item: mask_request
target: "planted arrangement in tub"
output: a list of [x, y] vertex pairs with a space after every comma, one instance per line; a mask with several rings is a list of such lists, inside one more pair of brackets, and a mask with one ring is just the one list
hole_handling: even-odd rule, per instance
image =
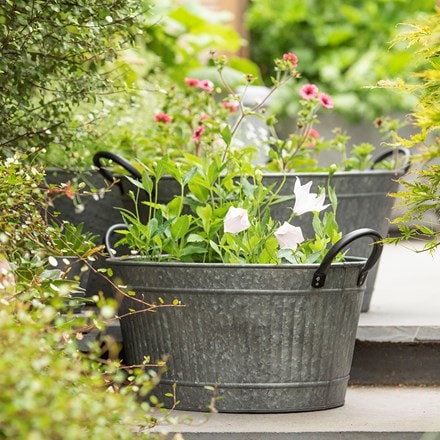
[[[258, 412], [300, 411], [330, 408], [343, 405], [367, 274], [380, 256], [381, 246], [376, 242], [370, 259], [345, 259], [341, 252], [356, 239], [366, 237], [378, 241], [382, 236], [369, 228], [341, 237], [333, 211], [325, 201], [325, 188], [316, 193], [311, 191], [312, 182], [297, 182], [289, 221], [280, 222], [271, 217], [270, 208], [280, 200], [278, 192], [263, 185], [261, 175], [257, 170], [251, 179], [240, 176], [239, 167], [241, 163], [239, 154], [230, 152], [226, 161], [204, 163], [180, 177], [181, 195], [164, 204], [147, 201], [150, 217], [146, 223], [130, 210], [121, 211], [126, 223], [110, 229], [107, 235], [107, 246], [111, 252], [110, 238], [116, 231], [123, 237], [115, 243], [127, 245], [138, 256], [111, 258], [107, 261], [121, 301], [120, 317], [126, 363], [139, 365], [148, 357], [155, 361], [168, 356], [167, 369], [157, 390], [159, 399], [165, 398], [167, 406], [173, 406], [176, 398], [181, 409], [207, 410], [210, 403], [221, 411]], [[313, 235], [306, 236], [294, 220], [308, 212], [313, 212]], [[144, 178], [142, 188], [152, 197], [154, 188], [153, 181]], [[146, 313], [152, 304], [176, 304], [178, 307], [164, 307], [154, 313]], [[328, 187], [329, 196], [335, 208], [336, 198], [333, 189]], [[164, 159], [158, 166], [173, 171]]]

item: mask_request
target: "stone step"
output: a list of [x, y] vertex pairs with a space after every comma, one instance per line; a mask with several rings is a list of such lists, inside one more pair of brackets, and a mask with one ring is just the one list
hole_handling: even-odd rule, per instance
[[407, 343], [385, 342], [381, 343], [358, 341], [356, 343], [350, 375], [350, 383], [365, 385], [435, 385], [440, 386], [440, 343]]
[[339, 408], [321, 411], [300, 413], [256, 414], [209, 413], [173, 410], [170, 415], [171, 425], [158, 414], [158, 424], [152, 432], [164, 432], [164, 439], [168, 440], [175, 439], [175, 433], [180, 433], [185, 440], [218, 440], [222, 439], [247, 440], [363, 440], [369, 439], [376, 440], [440, 440], [440, 388], [434, 387], [368, 387], [350, 386], [347, 391], [345, 405]]

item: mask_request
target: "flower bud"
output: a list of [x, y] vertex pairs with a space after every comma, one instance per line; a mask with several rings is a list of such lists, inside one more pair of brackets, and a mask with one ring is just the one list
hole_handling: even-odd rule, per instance
[[255, 180], [257, 183], [261, 183], [263, 178], [263, 174], [261, 170], [260, 169], [256, 169], [254, 174]]
[[335, 173], [338, 169], [337, 165], [333, 163], [334, 164], [331, 164], [329, 168], [329, 172], [331, 175]]

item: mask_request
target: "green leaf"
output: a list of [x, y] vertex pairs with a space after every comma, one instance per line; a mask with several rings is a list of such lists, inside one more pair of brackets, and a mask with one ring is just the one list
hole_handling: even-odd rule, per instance
[[312, 222], [313, 229], [316, 235], [321, 236], [324, 234], [324, 230], [323, 225], [318, 213], [313, 213], [313, 217]]
[[181, 196], [175, 196], [171, 201], [167, 203], [166, 208], [168, 218], [174, 217], [178, 217], [181, 214], [183, 201]]
[[165, 174], [167, 170], [166, 164], [168, 163], [166, 158], [164, 158], [157, 162], [157, 163], [154, 170], [155, 172], [155, 176], [157, 181], [161, 179]]
[[214, 241], [210, 240], [209, 244], [212, 249], [222, 258], [223, 258], [222, 253], [219, 247]]
[[203, 254], [207, 252], [207, 250], [206, 248], [201, 246], [187, 245], [183, 250], [180, 255], [182, 256], [186, 256], [196, 254]]
[[204, 239], [201, 235], [197, 234], [190, 234], [187, 239], [188, 244], [189, 243], [194, 242], [203, 242], [204, 240]]
[[212, 213], [212, 209], [210, 205], [206, 205], [202, 207], [201, 206], [197, 207], [196, 211], [198, 216], [199, 216], [202, 221], [204, 231], [209, 235], [209, 226], [211, 222]]
[[336, 213], [338, 204], [337, 195], [335, 189], [329, 184], [327, 187], [327, 191], [328, 197], [332, 206], [333, 212]]
[[184, 216], [178, 217], [176, 221], [172, 223], [171, 227], [171, 231], [172, 237], [176, 240], [178, 240], [184, 236], [188, 231], [191, 221], [191, 216], [187, 215], [182, 215]]
[[180, 168], [176, 163], [171, 160], [167, 161], [163, 160], [160, 162], [163, 164], [164, 170], [174, 178], [180, 184], [182, 184], [183, 180], [182, 170]]
[[255, 190], [257, 189], [257, 186], [252, 184], [248, 179], [243, 179], [242, 178], [241, 183], [243, 190], [244, 193], [247, 197], [252, 198], [254, 197]]
[[154, 186], [153, 181], [147, 172], [143, 172], [142, 175], [142, 185], [146, 192], [151, 196], [153, 189]]
[[159, 224], [157, 219], [156, 218], [152, 218], [148, 223], [146, 226], [147, 228], [148, 236], [151, 237], [159, 230]]
[[232, 138], [232, 133], [230, 128], [229, 125], [226, 124], [221, 131], [221, 136], [227, 146], [228, 146], [231, 144]]
[[218, 166], [217, 162], [213, 161], [214, 162], [211, 162], [208, 168], [207, 174], [207, 178], [209, 183], [209, 187], [211, 187], [218, 181], [221, 174], [221, 172], [223, 168], [222, 165]]
[[139, 180], [127, 175], [125, 178], [136, 187], [142, 190], [144, 190], [144, 186], [142, 182], [139, 181]]
[[207, 202], [209, 195], [209, 190], [206, 186], [202, 185], [200, 179], [193, 179], [193, 180], [189, 182], [188, 187], [191, 192], [200, 202], [205, 203]]
[[185, 186], [191, 181], [196, 174], [197, 172], [197, 167], [193, 167], [189, 172], [184, 175], [182, 182]]

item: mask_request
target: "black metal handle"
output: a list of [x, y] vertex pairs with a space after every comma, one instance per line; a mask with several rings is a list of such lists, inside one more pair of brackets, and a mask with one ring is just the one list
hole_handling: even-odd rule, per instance
[[94, 164], [105, 179], [111, 183], [115, 180], [114, 175], [106, 168], [104, 166], [101, 159], [107, 159], [111, 160], [119, 165], [125, 169], [132, 177], [136, 179], [141, 180], [142, 177], [140, 172], [127, 160], [121, 156], [117, 154], [110, 152], [104, 151], [100, 151], [95, 154], [93, 158], [93, 162]]
[[[397, 150], [398, 154], [402, 155], [404, 160], [403, 161], [403, 170], [406, 174], [409, 170], [411, 165], [410, 160], [411, 154], [409, 149], [404, 147], [398, 147]], [[375, 158], [372, 165], [369, 169], [374, 169], [377, 164], [381, 162], [385, 159], [394, 155], [395, 154], [395, 150], [394, 149], [390, 149], [385, 151]]]
[[375, 240], [372, 251], [364, 266], [360, 269], [357, 282], [357, 286], [362, 286], [366, 279], [368, 272], [377, 262], [382, 252], [383, 246], [381, 242], [382, 238], [378, 232], [372, 229], [367, 228], [363, 228], [351, 232], [345, 235], [336, 243], [332, 247], [328, 252], [313, 276], [312, 283], [312, 287], [319, 288], [324, 287], [327, 272], [333, 260], [339, 252], [352, 242], [363, 237], [370, 237]]
[[111, 246], [110, 241], [111, 237], [117, 229], [128, 229], [128, 227], [125, 223], [121, 223], [119, 224], [115, 224], [109, 227], [104, 236], [104, 242], [105, 248], [110, 257], [114, 257], [115, 255]]

